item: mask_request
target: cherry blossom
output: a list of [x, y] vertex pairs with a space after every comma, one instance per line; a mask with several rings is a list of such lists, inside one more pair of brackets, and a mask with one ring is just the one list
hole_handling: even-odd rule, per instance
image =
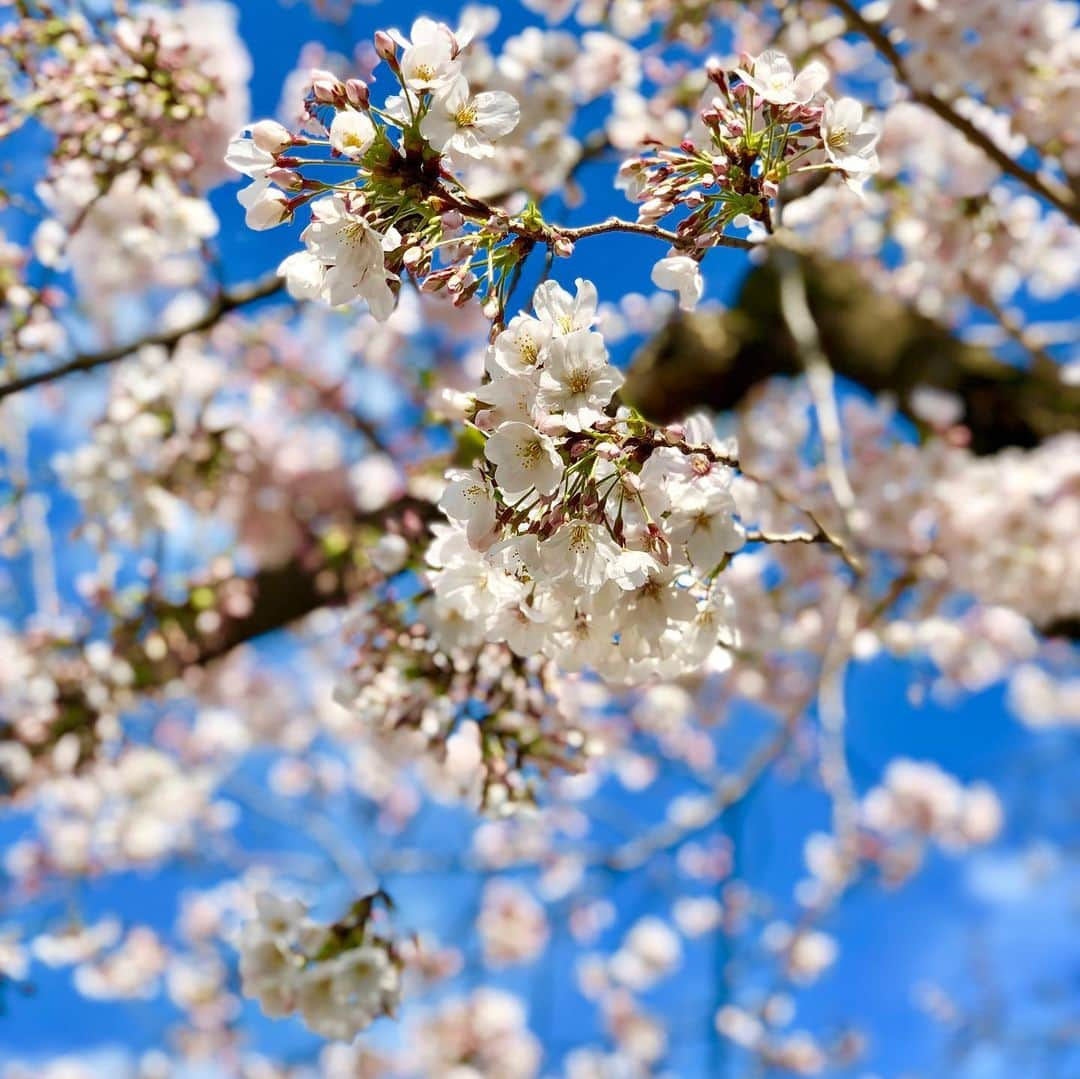
[[486, 91], [472, 95], [465, 77], [458, 76], [434, 92], [431, 108], [420, 125], [421, 134], [440, 152], [467, 158], [487, 158], [495, 154], [494, 142], [502, 136], [509, 134], [518, 124], [520, 112], [517, 102], [511, 95], [501, 91]]
[[[0, 792], [11, 809], [1, 888], [0, 981], [16, 1024], [64, 979], [78, 998], [150, 1021], [157, 1050], [114, 1065], [141, 1077], [220, 1070], [224, 1075], [531, 1079], [711, 1073], [721, 1055], [748, 1073], [844, 1074], [890, 1067], [871, 1004], [820, 1019], [858, 960], [866, 911], [888, 924], [924, 871], [943, 937], [975, 895], [989, 927], [1037, 895], [1047, 924], [1066, 921], [1067, 734], [1079, 715], [1074, 646], [1079, 607], [1075, 328], [1061, 312], [1080, 278], [1075, 6], [1058, 0], [952, 3], [528, 0], [522, 22], [481, 5], [356, 39], [357, 20], [336, 27], [341, 44], [300, 46], [274, 118], [250, 114], [251, 39], [247, 3], [55, 5], [28, 1], [0, 22], [0, 131], [13, 161], [0, 204], [0, 496], [6, 603], [0, 620]], [[1058, 1052], [1057, 992], [1041, 993], [1038, 1031], [1008, 1031], [1008, 983], [989, 1023], [959, 986], [920, 985], [914, 999], [952, 1032], [949, 1067], [964, 1070], [969, 1043], [1017, 1073], [1009, 1045]], [[4, 1079], [82, 1073], [41, 1053], [0, 1067]], [[348, 1], [274, 13], [283, 35]], [[889, 1005], [912, 994], [899, 976], [872, 988]], [[1014, 961], [990, 932], [985, 962]], [[897, 954], [888, 932], [877, 943], [885, 969]]]

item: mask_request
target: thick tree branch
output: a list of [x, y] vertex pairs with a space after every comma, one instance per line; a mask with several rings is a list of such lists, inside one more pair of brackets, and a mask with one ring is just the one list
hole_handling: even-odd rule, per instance
[[[435, 513], [433, 504], [406, 496], [372, 512], [357, 514], [336, 543], [315, 543], [282, 566], [261, 570], [240, 582], [250, 601], [237, 616], [228, 614], [229, 604], [218, 600], [236, 589], [236, 578], [229, 578], [220, 584], [196, 586], [181, 602], [153, 604], [144, 615], [118, 626], [112, 638], [135, 669], [135, 688], [145, 690], [162, 686], [192, 666], [203, 666], [220, 658], [242, 644], [293, 624], [318, 609], [347, 604], [365, 584], [363, 573], [358, 570], [352, 555], [364, 530], [383, 532], [388, 521], [411, 518], [423, 523]], [[160, 656], [159, 647], [146, 647], [151, 628], [161, 634], [169, 651]], [[217, 623], [208, 627], [198, 625], [198, 616], [203, 609], [215, 612]]]
[[[155, 599], [136, 615], [120, 621], [111, 634], [114, 648], [131, 667], [134, 675], [130, 690], [134, 693], [151, 693], [182, 677], [189, 669], [204, 667], [246, 643], [290, 625], [319, 609], [345, 605], [370, 584], [370, 576], [353, 556], [366, 531], [382, 533], [390, 520], [401, 522], [415, 533], [437, 512], [431, 503], [406, 496], [377, 510], [358, 514], [327, 541], [312, 540], [309, 547], [281, 566], [260, 570], [248, 578], [231, 577], [194, 585], [178, 603]], [[97, 747], [95, 726], [100, 709], [88, 700], [79, 677], [59, 684], [58, 716], [44, 740], [33, 748], [46, 753], [62, 736], [73, 734], [78, 738], [82, 760], [92, 759]]]
[[[983, 455], [1010, 446], [1031, 447], [1060, 432], [1075, 429], [1080, 411], [1080, 388], [1063, 382], [1058, 366], [1040, 361], [1027, 370], [1001, 362], [986, 349], [961, 341], [944, 326], [869, 286], [854, 265], [818, 258], [802, 258], [809, 307], [818, 330], [821, 346], [833, 371], [873, 393], [889, 393], [906, 415], [919, 425], [918, 392], [926, 386], [955, 396], [962, 402], [972, 450]], [[780, 274], [774, 256], [747, 276], [734, 307], [725, 312], [675, 316], [635, 357], [621, 396], [651, 419], [666, 423], [702, 406], [725, 412], [736, 407], [758, 384], [772, 377], [798, 375], [802, 369], [798, 347], [785, 323], [780, 302]]]
[[921, 88], [909, 75], [904, 58], [883, 28], [868, 19], [853, 0], [831, 0], [843, 14], [850, 28], [866, 37], [892, 67], [897, 77], [909, 90], [914, 100], [925, 107], [951, 126], [985, 154], [1007, 174], [1026, 186], [1034, 193], [1058, 209], [1075, 223], [1080, 224], [1080, 205], [1067, 188], [1054, 180], [1020, 164], [969, 119], [961, 114], [947, 101], [930, 90]]

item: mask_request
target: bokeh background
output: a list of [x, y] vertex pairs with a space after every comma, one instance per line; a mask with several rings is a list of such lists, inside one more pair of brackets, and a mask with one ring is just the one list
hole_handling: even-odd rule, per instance
[[[896, 755], [934, 761], [965, 782], [988, 781], [1004, 802], [1006, 825], [996, 842], [961, 859], [933, 849], [922, 872], [895, 892], [875, 886], [853, 891], [822, 926], [842, 943], [837, 961], [814, 985], [796, 994], [800, 1024], [838, 1033], [855, 1021], [870, 1034], [866, 1054], [855, 1075], [979, 1079], [1080, 1076], [1080, 871], [1077, 867], [1080, 750], [1068, 731], [1036, 731], [1016, 721], [1001, 686], [950, 700], [930, 692], [931, 674], [919, 664], [880, 657], [855, 666], [849, 678], [849, 761], [858, 789], [869, 788]], [[37, 1075], [58, 1058], [71, 1057], [102, 1077], [123, 1076], [141, 1054], [167, 1046], [178, 1014], [167, 993], [121, 1003], [89, 1000], [74, 988], [69, 972], [35, 963], [24, 984], [0, 983], [0, 1073], [20, 1062]], [[482, 970], [472, 927], [487, 874], [437, 865], [431, 871], [393, 874], [383, 880], [408, 923], [437, 928], [441, 939], [462, 947], [468, 960], [457, 985], [503, 984], [527, 1002], [530, 1026], [544, 1045], [545, 1074], [555, 1075], [566, 1052], [601, 1038], [593, 1008], [584, 1005], [572, 966], [579, 952], [554, 904], [551, 946], [542, 961], [506, 975]], [[718, 1036], [712, 1019], [718, 1007], [769, 975], [756, 942], [714, 933], [687, 944], [683, 971], [647, 994], [648, 1006], [670, 1024], [666, 1075], [750, 1077], [740, 1052]], [[699, 838], [702, 847], [731, 852], [730, 876], [714, 885], [718, 895], [736, 879], [775, 899], [777, 915], [792, 916], [792, 888], [804, 873], [802, 843], [809, 826], [827, 827], [829, 806], [812, 778], [781, 767]], [[455, 21], [457, 4], [407, 0], [356, 6], [342, 22], [322, 18], [305, 3], [235, 0], [239, 30], [253, 58], [252, 118], [276, 115], [285, 75], [310, 41], [347, 57], [377, 26], [406, 25], [421, 11]], [[46, 925], [74, 905], [86, 921], [110, 912], [152, 925], [168, 940], [184, 896], [229, 877], [230, 868], [194, 855], [153, 873], [124, 873], [48, 891], [11, 916]], [[239, 184], [223, 184], [211, 198], [222, 225], [214, 247], [225, 282], [242, 282], [265, 272], [297, 247], [295, 229], [249, 232], [235, 199]], [[603, 296], [650, 290], [651, 250], [632, 237], [613, 236], [586, 246], [556, 272], [595, 280]], [[101, 405], [105, 379], [94, 376], [71, 386], [62, 419], [44, 407], [29, 419], [29, 471], [46, 476], [53, 456], [73, 446]], [[220, 792], [239, 814], [233, 837], [239, 851], [280, 850], [285, 826], [257, 807], [272, 757], [251, 755]], [[634, 876], [599, 875], [589, 887], [613, 904], [614, 918], [603, 939], [616, 940], [640, 917], [669, 910], [671, 884], [662, 864]], [[287, 1061], [315, 1066], [322, 1044], [295, 1021], [269, 1022], [247, 1001], [239, 1022], [251, 1045]], [[623, 196], [612, 188], [613, 165], [602, 160], [583, 169], [584, 204], [552, 207], [548, 216], [574, 225], [628, 212]], [[432, 805], [409, 825], [409, 844], [436, 853], [467, 848], [475, 822], [463, 810]], [[632, 836], [685, 777], [663, 774], [649, 795], [630, 795], [612, 779], [601, 793], [614, 830]], [[36, 617], [32, 560], [20, 556], [3, 565], [0, 592], [4, 618], [16, 626]], [[369, 810], [342, 797], [328, 806], [329, 825], [366, 854], [395, 847], [395, 838], [374, 834]], [[308, 678], [308, 661], [293, 641], [281, 634], [255, 642], [254, 662]], [[719, 252], [708, 261], [708, 298], [721, 304], [733, 298], [747, 266], [740, 254]], [[95, 557], [83, 543], [65, 540], [57, 549], [56, 574], [65, 602], [79, 603], [73, 584]], [[67, 495], [47, 488], [51, 531], [63, 538], [78, 524], [77, 509]], [[738, 759], [754, 717], [735, 716], [716, 735], [720, 753]], [[384, 420], [398, 415], [392, 389], [362, 376], [358, 391]], [[353, 895], [351, 883], [330, 871], [318, 888], [319, 907], [331, 912]], [[170, 547], [169, 573], [197, 563], [206, 535], [182, 537]], [[26, 184], [38, 135], [24, 131], [18, 145], [21, 162], [6, 162], [12, 185]], [[508, 1], [493, 40], [500, 41], [538, 18]], [[8, 812], [0, 822], [0, 839], [8, 849], [26, 834], [27, 820]], [[1034, 317], [1070, 315], [1069, 299], [1031, 309]], [[382, 1024], [365, 1036], [376, 1044], [396, 1035]], [[16, 215], [7, 222], [12, 235], [31, 226]], [[211, 1076], [216, 1068], [207, 1062], [186, 1074]], [[626, 363], [634, 342], [615, 352]]]

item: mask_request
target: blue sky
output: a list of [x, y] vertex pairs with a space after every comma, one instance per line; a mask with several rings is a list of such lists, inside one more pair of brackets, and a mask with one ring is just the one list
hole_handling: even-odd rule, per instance
[[[1080, 1001], [1080, 874], [1066, 860], [1076, 853], [1077, 744], [1062, 734], [1031, 734], [1007, 714], [1001, 690], [992, 689], [947, 707], [929, 701], [916, 708], [907, 699], [916, 671], [894, 660], [878, 659], [855, 668], [849, 683], [850, 764], [860, 790], [874, 783], [888, 759], [899, 754], [935, 761], [964, 780], [986, 779], [1001, 793], [1010, 822], [998, 843], [964, 862], [932, 853], [925, 873], [896, 894], [869, 887], [853, 895], [823, 926], [842, 941], [840, 961], [812, 990], [798, 994], [799, 1022], [817, 1030], [837, 1029], [856, 1016], [873, 1034], [863, 1076], [969, 1079], [1067, 1078], [1080, 1075], [1080, 1054], [1051, 1060], [1021, 1046], [1004, 1058], [992, 1043], [960, 1059], [947, 1056], [944, 1035], [918, 1011], [910, 987], [936, 979], [969, 1003], [994, 992], [1006, 1003], [995, 1029], [1010, 1038], [1035, 1040], [1061, 1010]], [[4, 995], [0, 1023], [0, 1060], [88, 1051], [140, 1050], [159, 1045], [173, 1015], [161, 999], [122, 1007], [84, 1001], [69, 987], [67, 975], [36, 968], [33, 996]], [[303, 3], [283, 7], [275, 0], [237, 0], [241, 31], [254, 56], [253, 118], [274, 114], [284, 75], [293, 68], [302, 42], [317, 39], [342, 52], [386, 22], [406, 26], [421, 11], [453, 18], [459, 4], [405, 1], [358, 8], [345, 28], [316, 20]], [[802, 873], [801, 843], [810, 820], [826, 825], [826, 805], [811, 784], [771, 779], [720, 825], [738, 843], [737, 873], [782, 899]], [[706, 938], [690, 951], [686, 975], [646, 999], [652, 1008], [671, 1017], [701, 1016], [694, 1029], [682, 1030], [669, 1058], [672, 1074], [684, 1077], [746, 1075], [739, 1058], [710, 1033], [711, 1011], [725, 999], [721, 978], [728, 963], [741, 963], [740, 948]], [[533, 1027], [550, 1050], [549, 1067], [563, 1051], [594, 1036], [591, 1014], [583, 1011], [566, 966], [566, 945], [556, 942], [550, 966], [504, 979], [532, 1002]], [[183, 865], [148, 879], [134, 875], [84, 886], [79, 899], [88, 916], [113, 909], [164, 927], [172, 923], [178, 891], [210, 884], [221, 872]], [[581, 246], [575, 258], [561, 267], [562, 277], [591, 276], [605, 297], [647, 287], [649, 269], [659, 252], [650, 241], [618, 236]], [[231, 184], [213, 198], [223, 223], [219, 243], [230, 280], [241, 281], [263, 272], [296, 246], [295, 229], [255, 234], [244, 229]], [[479, 880], [457, 878], [450, 881], [397, 881], [398, 902], [418, 924], [453, 925], [470, 911]], [[590, 193], [586, 206], [553, 217], [571, 225], [627, 211], [626, 202], [603, 182], [604, 164], [585, 174]], [[642, 913], [666, 908], [666, 898], [650, 881], [635, 880], [618, 886], [620, 917], [610, 940]], [[292, 1023], [266, 1024], [250, 1006], [246, 1015], [261, 1042], [304, 1058], [317, 1044]], [[729, 296], [743, 269], [742, 257], [719, 252], [706, 266], [710, 293]], [[435, 844], [464, 843], [468, 830], [457, 814], [441, 811], [424, 822]], [[507, 3], [497, 40], [536, 18]], [[1034, 882], [1025, 868], [1033, 852], [1049, 849], [1050, 876]], [[273, 841], [273, 827], [251, 822], [241, 834], [255, 848]], [[288, 648], [269, 644], [266, 662], [287, 662]], [[1063, 987], [1063, 1004], [1039, 995], [1039, 988]], [[19, 827], [9, 820], [0, 835], [10, 840]], [[59, 903], [36, 913], [55, 917]], [[42, 454], [56, 443], [46, 434]], [[102, 1073], [115, 1075], [112, 1057]]]

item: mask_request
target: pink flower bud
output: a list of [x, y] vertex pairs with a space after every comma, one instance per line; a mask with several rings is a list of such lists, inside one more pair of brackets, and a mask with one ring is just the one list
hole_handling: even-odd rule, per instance
[[318, 69], [312, 69], [311, 78], [312, 91], [317, 101], [321, 103], [333, 103], [344, 96], [344, 87], [333, 73]]
[[564, 429], [564, 425], [561, 417], [555, 416], [548, 413], [542, 413], [544, 414], [534, 417], [534, 424], [541, 433], [554, 436], [560, 435]]
[[560, 257], [567, 258], [573, 254], [574, 248], [574, 244], [568, 237], [562, 236], [558, 236], [554, 243], [554, 250], [556, 255]]
[[392, 37], [384, 31], [376, 30], [373, 40], [376, 54], [396, 71], [397, 65], [397, 47]]
[[275, 168], [267, 171], [267, 178], [273, 183], [284, 190], [291, 191], [298, 191], [303, 189], [305, 179], [297, 172], [284, 168]]
[[427, 276], [421, 286], [421, 291], [426, 292], [437, 292], [446, 286], [449, 279], [454, 271], [447, 269], [438, 271]]
[[369, 89], [366, 83], [358, 79], [350, 79], [345, 82], [345, 93], [347, 101], [356, 108], [366, 110], [370, 102]]

